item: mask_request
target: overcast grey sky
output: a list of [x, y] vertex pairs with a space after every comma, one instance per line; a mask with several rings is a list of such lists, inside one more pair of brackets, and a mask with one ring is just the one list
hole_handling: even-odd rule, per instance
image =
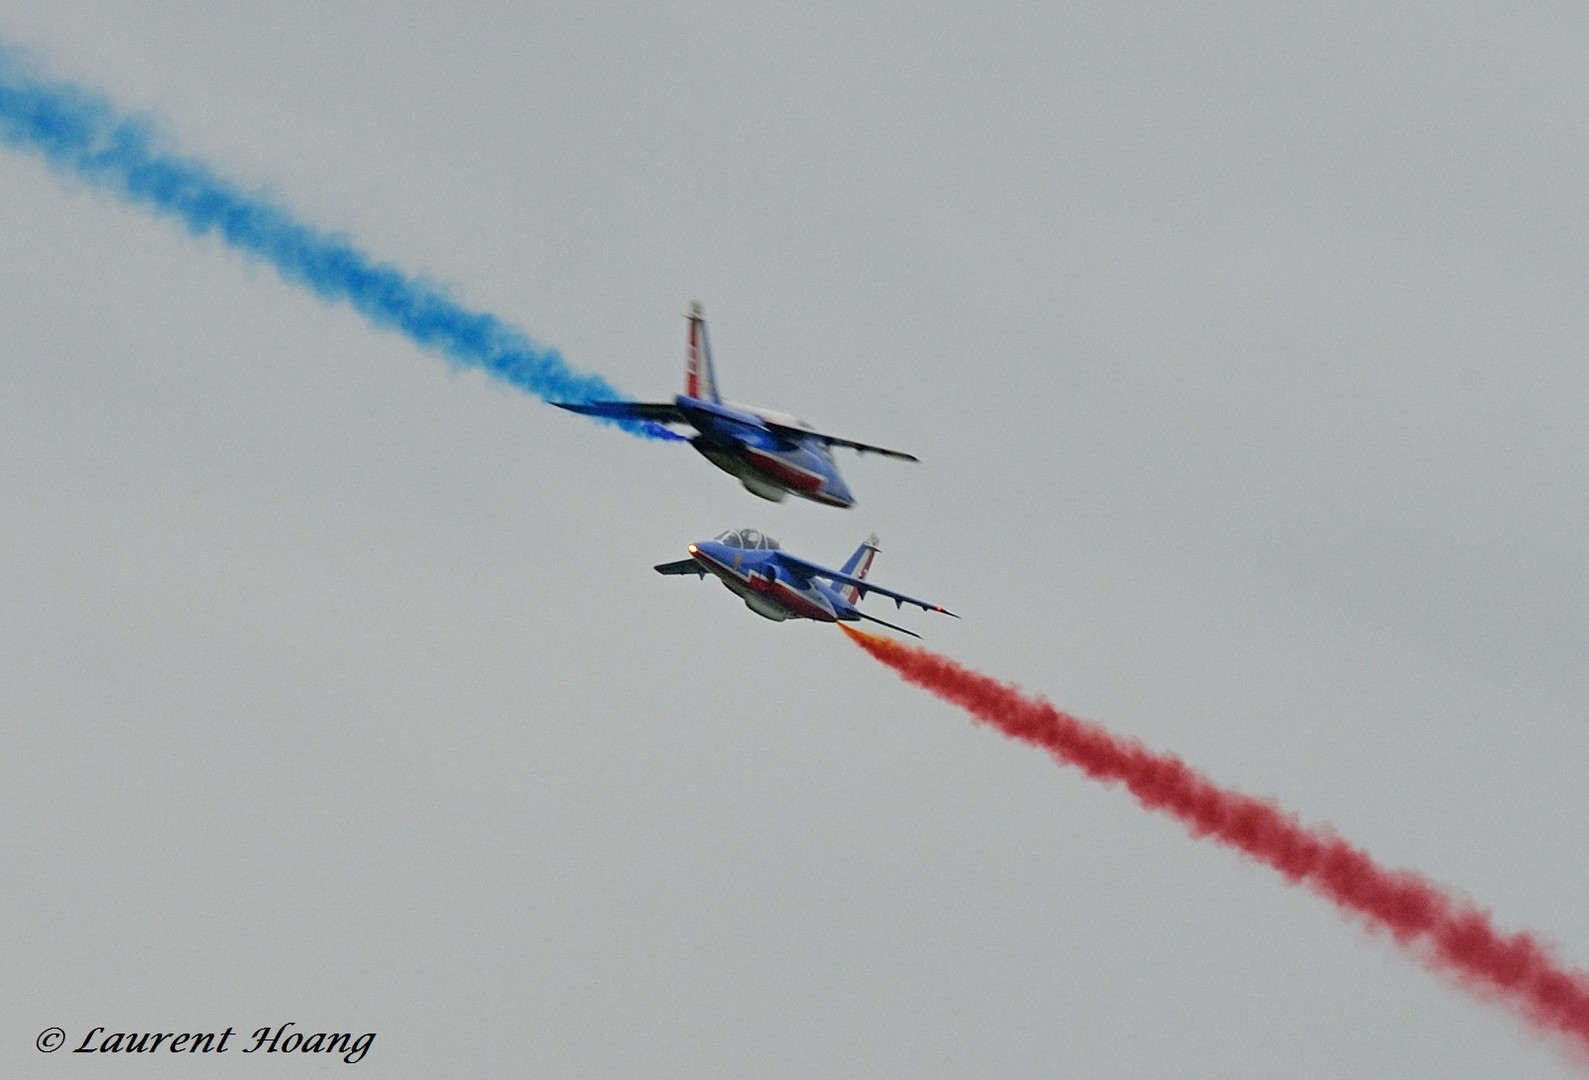
[[[919, 465], [845, 455], [855, 510], [757, 501], [685, 447], [645, 444], [464, 372], [148, 215], [62, 184], [31, 157], [0, 153], [0, 805], [7, 828], [0, 888], [0, 1072], [170, 1076], [171, 1062], [39, 1055], [40, 1029], [199, 1030], [279, 1024], [380, 1033], [361, 1070], [383, 1076], [1152, 1077], [1561, 1077], [1562, 1054], [1296, 890], [897, 681], [827, 627], [762, 622], [717, 585], [652, 574], [691, 540], [747, 524], [822, 562], [879, 531], [878, 581], [961, 611], [964, 621], [909, 619], [935, 649], [1030, 688], [1447, 883], [1589, 967], [1588, 665], [1589, 391], [1589, 16], [1573, 5], [835, 5], [217, 4], [11, 0], [0, 38], [37, 49], [52, 71], [155, 114], [186, 151], [514, 323], [643, 399], [677, 392], [687, 302], [704, 301], [724, 392], [921, 456]], [[234, 1054], [180, 1071], [227, 1077], [258, 1065]]]

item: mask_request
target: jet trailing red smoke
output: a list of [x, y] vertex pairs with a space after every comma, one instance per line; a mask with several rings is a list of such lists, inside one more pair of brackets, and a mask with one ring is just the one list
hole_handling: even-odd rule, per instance
[[1144, 807], [1176, 817], [1195, 837], [1213, 839], [1277, 870], [1292, 883], [1305, 885], [1376, 930], [1384, 931], [1431, 968], [1450, 975], [1482, 997], [1508, 1002], [1539, 1030], [1563, 1035], [1576, 1050], [1589, 1054], [1589, 974], [1567, 967], [1532, 935], [1497, 931], [1489, 914], [1414, 872], [1385, 868], [1327, 828], [1306, 825], [1271, 802], [1218, 786], [1171, 754], [1157, 752], [924, 649], [840, 626], [851, 639], [906, 680], [961, 708], [1010, 737], [1036, 745], [1102, 783], [1122, 783]]

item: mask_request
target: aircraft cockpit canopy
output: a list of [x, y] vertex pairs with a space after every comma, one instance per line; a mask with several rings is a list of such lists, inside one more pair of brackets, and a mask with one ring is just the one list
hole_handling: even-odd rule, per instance
[[726, 546], [754, 550], [758, 549], [779, 550], [779, 545], [776, 540], [753, 529], [743, 529], [738, 531], [727, 531], [716, 537], [716, 541]]

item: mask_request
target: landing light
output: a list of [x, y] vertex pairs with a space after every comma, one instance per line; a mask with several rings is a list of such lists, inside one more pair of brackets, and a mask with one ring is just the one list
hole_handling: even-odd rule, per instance
[[699, 548], [694, 544], [690, 544], [687, 549], [690, 554], [693, 555], [697, 553]]

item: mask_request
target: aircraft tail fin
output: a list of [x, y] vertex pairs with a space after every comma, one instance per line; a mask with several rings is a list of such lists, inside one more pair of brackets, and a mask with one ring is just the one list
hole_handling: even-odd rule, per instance
[[[841, 568], [841, 573], [864, 580], [878, 550], [879, 537], [875, 533], [868, 536]], [[859, 590], [855, 585], [845, 585], [839, 593], [846, 602], [853, 605], [859, 600]]]
[[698, 302], [693, 302], [688, 316], [689, 326], [687, 343], [686, 394], [691, 397], [720, 404], [721, 398], [717, 389], [702, 305]]

